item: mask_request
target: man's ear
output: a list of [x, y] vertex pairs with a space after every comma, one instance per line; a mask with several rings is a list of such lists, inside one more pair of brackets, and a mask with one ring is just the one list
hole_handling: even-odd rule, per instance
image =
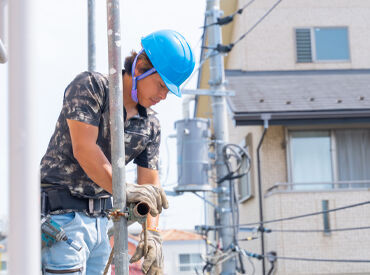
[[143, 70], [142, 71], [143, 61], [139, 59], [138, 59], [136, 64], [135, 71], [135, 75], [136, 77], [140, 75], [141, 75]]

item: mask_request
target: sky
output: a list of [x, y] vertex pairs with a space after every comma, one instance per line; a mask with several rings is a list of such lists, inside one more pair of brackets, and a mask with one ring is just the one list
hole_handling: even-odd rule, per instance
[[[77, 74], [87, 69], [87, 1], [63, 0], [35, 1], [37, 13], [33, 18], [35, 25], [35, 34], [34, 41], [37, 45], [37, 50], [33, 54], [37, 55], [37, 62], [34, 71], [38, 102], [37, 125], [35, 130], [38, 134], [38, 156], [40, 160], [46, 150], [50, 138], [53, 132], [62, 104], [64, 89]], [[199, 61], [202, 30], [206, 1], [192, 0], [185, 1], [171, 0], [137, 0], [133, 1], [121, 1], [121, 18], [122, 60], [133, 50], [140, 50], [140, 38], [154, 31], [161, 29], [172, 29], [182, 33], [192, 46]], [[182, 100], [170, 94], [167, 99], [155, 106], [162, 129], [161, 156], [162, 177], [168, 180], [162, 184], [169, 190], [176, 185], [177, 172], [176, 155], [176, 139], [166, 137], [175, 133], [174, 122], [182, 118]], [[0, 63], [0, 216], [0, 220], [6, 219], [8, 211], [8, 141], [7, 66]], [[178, 197], [169, 197], [170, 208], [161, 215], [160, 228], [194, 229], [194, 225], [203, 223], [203, 201], [191, 194], [186, 194]], [[96, 70], [103, 73], [108, 73], [108, 59], [106, 25], [106, 1], [96, 0]], [[185, 88], [190, 89], [196, 89], [197, 74], [195, 75]], [[133, 172], [128, 172], [127, 178], [134, 178]], [[131, 165], [127, 170], [133, 170]], [[165, 171], [169, 171], [168, 177]]]

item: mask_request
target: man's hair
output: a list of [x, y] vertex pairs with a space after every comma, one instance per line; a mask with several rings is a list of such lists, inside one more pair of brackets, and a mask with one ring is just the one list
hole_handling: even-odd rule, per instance
[[[154, 67], [153, 66], [144, 50], [138, 57], [138, 60], [142, 60], [142, 66], [139, 68], [138, 68], [140, 71], [140, 73], [144, 73], [150, 69]], [[124, 66], [125, 72], [131, 75], [132, 71], [132, 67], [134, 60], [137, 55], [138, 54], [134, 51], [132, 51], [130, 56], [126, 57], [125, 59]]]

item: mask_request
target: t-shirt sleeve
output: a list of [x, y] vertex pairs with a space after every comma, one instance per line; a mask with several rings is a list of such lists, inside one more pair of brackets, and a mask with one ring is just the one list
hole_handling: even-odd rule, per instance
[[100, 75], [94, 74], [90, 72], [84, 72], [80, 74], [70, 83], [65, 92], [63, 104], [64, 114], [66, 119], [74, 120], [97, 126], [99, 126], [101, 116], [104, 106], [103, 106], [106, 99], [106, 92], [103, 83], [100, 79]]
[[134, 163], [142, 167], [157, 170], [159, 169], [159, 150], [161, 139], [161, 131], [158, 120], [154, 124], [153, 129], [154, 127], [153, 132], [152, 138], [147, 145], [143, 152], [142, 152], [134, 159]]

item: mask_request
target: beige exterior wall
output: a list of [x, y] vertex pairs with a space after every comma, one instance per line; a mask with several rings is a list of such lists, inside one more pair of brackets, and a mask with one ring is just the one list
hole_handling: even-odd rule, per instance
[[[322, 233], [273, 233], [265, 234], [265, 254], [270, 251], [276, 251], [279, 256], [308, 258], [335, 259], [370, 259], [370, 235], [366, 229], [357, 231], [333, 232], [329, 235]], [[341, 191], [293, 192], [275, 193], [263, 198], [264, 220], [271, 220], [314, 212], [322, 211], [322, 200], [329, 200], [329, 208], [334, 208], [370, 200], [370, 190], [352, 191]], [[288, 181], [287, 174], [288, 169], [286, 155], [287, 142], [285, 138], [285, 127], [279, 126], [269, 126], [261, 150], [262, 194], [266, 195], [266, 190], [276, 183]], [[257, 147], [263, 132], [263, 126], [252, 126], [234, 127], [229, 120], [230, 143], [241, 144], [249, 134], [252, 141], [249, 145], [252, 160], [251, 181], [254, 196], [248, 200], [240, 204], [240, 223], [244, 224], [259, 221], [258, 181], [257, 160]], [[322, 274], [370, 274], [370, 263], [327, 263], [298, 261], [278, 260], [275, 275]], [[369, 205], [331, 213], [329, 215], [330, 226], [332, 229], [368, 226], [370, 219]], [[265, 228], [278, 229], [323, 229], [323, 215], [317, 215], [310, 217], [276, 223], [266, 224]], [[242, 248], [257, 253], [261, 253], [261, 243], [260, 239], [241, 243]], [[253, 259], [257, 274], [262, 274], [261, 262]], [[244, 238], [251, 235], [250, 233], [241, 233], [238, 238]], [[270, 267], [268, 261], [266, 261], [266, 272]], [[250, 271], [250, 264], [246, 262], [246, 268]]]
[[[276, 251], [278, 255], [290, 257], [333, 259], [370, 259], [370, 235], [366, 229], [356, 231], [332, 232], [329, 236], [322, 233], [273, 233], [265, 234], [265, 254], [270, 251]], [[322, 211], [322, 200], [329, 200], [329, 209], [370, 200], [370, 191], [361, 191], [338, 191], [296, 192], [274, 193], [263, 199], [264, 219], [269, 220], [299, 215], [314, 212]], [[286, 128], [282, 126], [269, 126], [261, 148], [261, 161], [262, 191], [265, 196], [268, 188], [278, 182], [288, 182], [287, 151], [288, 142], [285, 137]], [[248, 144], [252, 158], [251, 181], [254, 196], [248, 200], [240, 204], [240, 223], [244, 224], [259, 221], [258, 182], [257, 159], [257, 147], [263, 132], [263, 126], [247, 126], [235, 127], [229, 118], [229, 134], [231, 143], [242, 144], [246, 137], [250, 136]], [[275, 275], [322, 274], [370, 274], [370, 264], [346, 263], [323, 263], [299, 261], [278, 260]], [[328, 214], [331, 229], [368, 226], [370, 218], [369, 206], [364, 206]], [[265, 224], [265, 228], [278, 229], [323, 229], [323, 215], [309, 217], [295, 220], [269, 224]], [[252, 241], [240, 243], [243, 248], [256, 253], [261, 253], [260, 239]], [[261, 262], [253, 259], [257, 274], [262, 274]], [[240, 233], [239, 239], [251, 235], [247, 233]], [[245, 262], [247, 270], [251, 271], [249, 262]], [[266, 261], [266, 272], [270, 267], [268, 261]], [[318, 128], [330, 128], [329, 124]]]
[[[291, 0], [283, 0], [278, 7], [243, 40], [238, 44], [234, 48], [229, 54], [228, 62], [226, 64], [226, 69], [238, 69], [251, 71], [276, 70], [346, 69], [357, 69], [370, 68], [370, 15], [370, 0], [307, 0], [303, 1]], [[306, 27], [339, 27], [348, 26], [350, 54], [351, 61], [345, 62], [326, 62], [301, 64], [296, 63], [295, 28]], [[232, 41], [236, 40], [260, 19], [263, 15], [276, 1], [272, 0], [255, 1], [241, 16], [236, 16], [235, 26], [233, 34]], [[243, 6], [248, 0], [240, 0], [239, 7]]]
[[[334, 259], [370, 259], [370, 235], [368, 230], [353, 231], [333, 232], [328, 235], [321, 233], [272, 233], [266, 234], [266, 251], [276, 251], [278, 256], [309, 258]], [[349, 205], [358, 202], [368, 201], [370, 197], [370, 191], [334, 191], [330, 192], [302, 192], [273, 194], [265, 199], [265, 220], [275, 219], [299, 215], [314, 212], [322, 211], [322, 200], [329, 200], [329, 208], [334, 208]], [[370, 274], [370, 263], [342, 263], [314, 262], [277, 260], [277, 274], [295, 275], [300, 274], [310, 275], [323, 274]], [[369, 205], [329, 213], [330, 226], [332, 229], [339, 228], [346, 228], [368, 226], [370, 219]], [[323, 219], [322, 214], [310, 217], [277, 223], [265, 224], [267, 228], [275, 229], [279, 230], [284, 229], [323, 229]]]
[[[225, 68], [249, 71], [282, 70], [358, 69], [370, 69], [370, 0], [284, 0], [258, 27], [231, 51], [225, 61]], [[344, 232], [334, 232], [329, 235], [321, 233], [270, 233], [265, 235], [265, 252], [276, 251], [279, 256], [310, 258], [345, 259], [370, 259], [370, 235], [368, 229]], [[298, 215], [322, 210], [322, 200], [329, 200], [329, 208], [333, 208], [370, 200], [370, 190], [348, 191], [287, 192], [273, 194], [263, 199], [264, 219], [269, 220]], [[351, 60], [347, 62], [327, 62], [300, 64], [296, 63], [295, 28], [306, 27], [335, 27], [337, 26], [348, 26]], [[262, 191], [264, 195], [267, 189], [278, 182], [287, 182], [288, 178], [286, 129], [282, 126], [269, 126], [261, 151]], [[250, 153], [252, 158], [251, 181], [253, 196], [240, 204], [240, 224], [259, 221], [257, 154], [257, 147], [263, 132], [263, 126], [245, 126], [235, 127], [229, 115], [229, 142], [239, 144], [243, 143], [248, 136]], [[278, 260], [275, 275], [352, 274], [370, 274], [370, 263], [330, 263]], [[232, 25], [232, 31], [223, 34], [225, 44], [234, 41], [245, 33], [277, 0], [260, 0], [255, 2], [240, 15], [236, 16]], [[331, 228], [339, 228], [369, 226], [370, 218], [369, 205], [328, 214]], [[323, 215], [277, 223], [267, 224], [265, 227], [275, 229], [323, 229]], [[198, 116], [211, 117], [211, 106], [209, 97], [202, 97], [198, 102]], [[240, 243], [243, 249], [260, 254], [261, 245], [259, 239]], [[201, 87], [206, 88], [209, 75], [207, 63], [202, 71]], [[256, 274], [262, 274], [261, 262], [253, 258]], [[248, 275], [252, 270], [250, 263], [245, 260], [245, 265]], [[234, 6], [234, 2], [222, 1], [223, 9], [228, 5]], [[250, 0], [240, 0], [237, 6], [241, 7]], [[252, 235], [248, 233], [240, 233], [239, 239]], [[266, 272], [271, 267], [266, 259]]]

